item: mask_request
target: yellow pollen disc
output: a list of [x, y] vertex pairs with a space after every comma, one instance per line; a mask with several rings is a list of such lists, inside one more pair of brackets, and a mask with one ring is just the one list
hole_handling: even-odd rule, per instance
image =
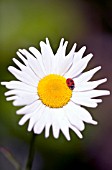
[[40, 98], [43, 103], [44, 104], [49, 107], [52, 108], [60, 108], [67, 104], [69, 101], [72, 95], [72, 90], [70, 90], [66, 83], [66, 79], [62, 76], [54, 74], [50, 74], [39, 81], [37, 89], [38, 93], [38, 94]]

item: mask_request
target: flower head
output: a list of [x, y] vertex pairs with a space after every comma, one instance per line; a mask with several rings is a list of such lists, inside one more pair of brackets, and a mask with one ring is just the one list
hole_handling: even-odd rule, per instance
[[73, 130], [81, 139], [82, 137], [81, 131], [85, 129], [84, 122], [96, 125], [98, 123], [93, 120], [90, 114], [83, 106], [95, 108], [103, 100], [95, 98], [104, 95], [109, 95], [109, 91], [105, 90], [94, 90], [97, 86], [107, 81], [106, 78], [95, 81], [89, 81], [97, 71], [102, 68], [99, 66], [83, 73], [84, 70], [89, 62], [93, 56], [92, 54], [88, 54], [87, 56], [83, 57], [86, 47], [82, 47], [78, 52], [75, 52], [76, 44], [74, 44], [71, 50], [67, 56], [66, 53], [66, 48], [68, 43], [67, 40], [64, 44], [64, 39], [62, 38], [58, 49], [55, 55], [54, 54], [49, 43], [48, 37], [46, 39], [46, 43], [40, 41], [41, 53], [34, 47], [30, 47], [28, 51], [24, 49], [19, 49], [17, 53], [18, 57], [20, 58], [21, 62], [15, 58], [13, 58], [14, 63], [17, 65], [18, 69], [12, 66], [9, 66], [8, 69], [19, 81], [2, 82], [2, 85], [4, 85], [10, 90], [4, 94], [7, 96], [6, 100], [9, 101], [13, 100], [13, 106], [25, 106], [18, 110], [16, 114], [22, 114], [23, 116], [18, 124], [23, 125], [29, 119], [28, 130], [30, 132], [33, 128], [34, 133], [39, 134], [45, 129], [45, 137], [49, 136], [50, 127], [52, 126], [53, 136], [58, 139], [60, 130], [61, 130], [67, 139], [70, 140], [69, 128]]

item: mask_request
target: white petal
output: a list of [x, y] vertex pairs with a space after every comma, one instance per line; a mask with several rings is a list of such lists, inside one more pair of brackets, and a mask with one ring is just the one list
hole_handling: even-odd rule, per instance
[[73, 58], [72, 56], [68, 58], [63, 59], [65, 60], [60, 60], [60, 63], [58, 68], [57, 66], [58, 70], [57, 73], [61, 75], [63, 75], [68, 71], [72, 64]]
[[52, 63], [53, 65], [52, 61], [54, 57], [54, 55], [49, 42], [48, 38], [46, 38], [46, 45], [42, 40], [40, 43], [41, 50], [43, 62], [47, 75], [48, 74], [52, 73]]
[[27, 92], [19, 90], [11, 90], [7, 92], [6, 91], [5, 96], [13, 95], [17, 95], [18, 98], [13, 102], [13, 105], [18, 106], [26, 105], [31, 103], [35, 101], [35, 100], [39, 100], [37, 99], [39, 98], [37, 94]]
[[86, 82], [90, 80], [96, 72], [100, 70], [101, 68], [101, 66], [99, 66], [95, 68], [83, 73], [79, 76], [76, 78], [74, 78], [74, 82], [76, 79], [77, 83], [79, 83]]
[[12, 97], [7, 97], [6, 100], [8, 101], [15, 100], [19, 97], [15, 96], [10, 96]]
[[75, 43], [70, 51], [66, 57], [67, 58], [68, 58], [72, 56], [74, 56], [75, 51], [77, 44]]
[[30, 96], [20, 97], [13, 102], [13, 105], [16, 106], [21, 106], [28, 105], [32, 103], [38, 99], [38, 96], [36, 95], [30, 95], [32, 96], [28, 95]]
[[80, 106], [77, 105], [72, 102], [69, 102], [69, 106], [70, 104], [69, 108], [70, 106], [74, 113], [75, 112], [76, 112], [78, 117], [83, 121], [87, 123], [93, 124], [97, 124], [97, 122], [92, 120], [92, 117], [88, 111]]
[[31, 114], [27, 114], [23, 116], [19, 122], [19, 125], [23, 125], [29, 118], [30, 120]]
[[1, 82], [1, 85], [6, 85], [7, 82]]
[[45, 126], [45, 137], [48, 138], [49, 137], [49, 133], [51, 125], [52, 124], [48, 124], [48, 122]]
[[41, 111], [41, 115], [39, 119], [35, 125], [34, 126], [34, 133], [39, 134], [43, 131], [44, 127], [45, 127], [46, 121], [47, 116], [46, 107], [43, 107], [43, 110]]
[[63, 109], [64, 108], [57, 109], [53, 108], [52, 111], [52, 123], [53, 131], [53, 135], [56, 139], [57, 137], [58, 139], [60, 128], [62, 132], [67, 139], [68, 140], [70, 140], [69, 129], [69, 123], [65, 115], [65, 113]]
[[91, 91], [77, 92], [72, 92], [75, 94], [72, 94], [76, 96], [74, 97], [81, 98], [85, 97], [92, 98], [100, 96], [108, 95], [111, 93], [107, 90], [89, 90]]
[[91, 90], [95, 88], [101, 84], [107, 81], [106, 77], [105, 79], [103, 79], [95, 81], [88, 82], [76, 83], [75, 84], [74, 92], [78, 91], [82, 91]]
[[31, 86], [25, 83], [18, 81], [11, 81], [9, 82], [1, 82], [3, 83], [1, 84], [6, 86], [6, 88], [11, 89], [16, 89], [30, 92], [35, 93], [37, 93], [37, 88], [36, 88], [33, 86]]
[[21, 63], [15, 58], [13, 58], [13, 61], [22, 71], [25, 67], [26, 66]]
[[75, 43], [71, 50], [69, 54], [67, 56], [63, 56], [65, 57], [61, 59], [59, 63], [58, 72], [60, 75], [64, 75], [70, 68], [73, 62], [73, 58], [75, 49], [76, 48], [76, 44]]
[[51, 109], [48, 107], [46, 107], [46, 112], [48, 112], [46, 119], [45, 132], [45, 136], [46, 138], [49, 137], [49, 133], [52, 122], [52, 116]]
[[[64, 107], [63, 108], [70, 123], [70, 124], [74, 126], [81, 131], [84, 130], [85, 126], [84, 128], [84, 124], [80, 118], [78, 117], [76, 112], [74, 111], [73, 113], [73, 109], [72, 111], [71, 107], [69, 107], [69, 104]], [[67, 107], [66, 108], [66, 106], [67, 106]]]
[[86, 49], [86, 46], [84, 46], [77, 52], [75, 52], [74, 57], [74, 62], [75, 64], [82, 59], [82, 57]]
[[64, 38], [62, 38], [60, 42], [59, 46], [55, 55], [58, 56], [61, 54], [64, 42]]
[[88, 54], [87, 56], [80, 60], [78, 60], [80, 61], [75, 64], [74, 62], [73, 64], [69, 71], [64, 75], [66, 78], [71, 77], [69, 78], [73, 78], [79, 75], [86, 67], [88, 63], [91, 59], [93, 55], [92, 54]]
[[45, 74], [44, 73], [42, 69], [40, 64], [37, 59], [26, 50], [24, 49], [21, 50], [20, 48], [19, 51], [24, 55], [25, 55], [28, 60], [29, 65], [34, 72], [37, 76], [38, 77], [42, 78]]
[[44, 68], [42, 56], [38, 50], [34, 47], [30, 47], [29, 50], [29, 52], [30, 50], [35, 57], [36, 57], [38, 62], [41, 67], [42, 71], [44, 74], [45, 75], [47, 75], [45, 68]]
[[41, 60], [42, 56], [41, 53], [34, 47], [29, 47], [29, 51], [33, 53], [32, 54], [38, 59], [39, 57]]
[[28, 131], [31, 131], [32, 129], [42, 116], [44, 113], [45, 108], [44, 110], [45, 106], [41, 103], [32, 113], [32, 117], [30, 119], [28, 127]]
[[17, 114], [26, 114], [34, 112], [39, 106], [40, 106], [41, 102], [40, 100], [37, 100], [32, 103], [16, 111]]
[[74, 103], [88, 107], [92, 107], [93, 108], [97, 107], [97, 103], [95, 101], [91, 99], [86, 97], [81, 97], [83, 98], [79, 97], [80, 98], [76, 97], [75, 96], [75, 92], [71, 99], [71, 101], [75, 102]]
[[68, 141], [70, 140], [69, 128], [69, 124], [67, 119], [68, 118], [64, 117], [62, 122], [61, 125], [61, 130], [65, 136]]
[[33, 93], [26, 91], [19, 90], [13, 89], [15, 90], [10, 90], [6, 92], [5, 91], [5, 96], [14, 95], [18, 95], [20, 97], [24, 97], [27, 96], [25, 97], [32, 96], [30, 97], [37, 95], [37, 93]]
[[[70, 120], [71, 119], [70, 121], [73, 122], [72, 119], [75, 120], [75, 119], [79, 120], [77, 119], [82, 120], [82, 118], [78, 113], [74, 106], [73, 106], [72, 102], [68, 102], [70, 103], [65, 106], [66, 111], [68, 111], [68, 115], [70, 112], [70, 114], [74, 113], [74, 115], [69, 115], [69, 118], [71, 116]], [[84, 130], [84, 125], [83, 125], [79, 123], [78, 125], [78, 122], [74, 122], [77, 123], [75, 125], [71, 123], [70, 122], [69, 127], [80, 137], [78, 138], [82, 138], [82, 133], [81, 135], [80, 130]]]
[[66, 49], [68, 42], [67, 40], [64, 44], [63, 46], [63, 42], [62, 44], [63, 40], [63, 38], [60, 43], [59, 49], [58, 49], [56, 54], [55, 55], [53, 63], [53, 68], [54, 72], [52, 73], [59, 74], [65, 74], [63, 73], [67, 71], [63, 69], [66, 67], [63, 68], [63, 65], [66, 59], [65, 57]]
[[55, 121], [54, 120], [52, 125], [53, 133], [54, 138], [58, 139], [57, 138], [59, 137], [59, 133], [60, 131], [58, 123]]
[[16, 78], [22, 81], [26, 82], [28, 81], [24, 80], [23, 76], [21, 71], [20, 71], [14, 67], [13, 66], [9, 66], [8, 69]]
[[40, 79], [38, 79], [40, 78], [36, 76], [32, 70], [28, 67], [26, 69], [22, 71], [23, 79], [25, 77], [27, 81], [27, 84], [30, 84], [37, 87], [37, 85]]
[[27, 70], [23, 72], [21, 71], [20, 71], [14, 67], [13, 66], [9, 66], [8, 69], [17, 79], [26, 83], [26, 84], [30, 84], [30, 85], [38, 87], [37, 86], [38, 79], [36, 79], [36, 80], [32, 78], [32, 73], [31, 75], [28, 69], [25, 69]]
[[97, 103], [101, 103], [102, 101], [102, 99], [90, 99], [93, 101]]
[[48, 51], [48, 54], [52, 57], [50, 58], [54, 57], [54, 55], [50, 44], [48, 38], [46, 38], [46, 46], [48, 47], [46, 47]]
[[26, 66], [28, 65], [28, 61], [23, 57], [23, 54], [22, 56], [20, 52], [16, 52], [16, 53], [18, 56], [23, 62]]
[[[59, 117], [59, 111], [58, 113], [57, 109], [51, 109], [52, 117], [52, 125], [53, 135], [56, 139], [57, 138], [59, 137], [60, 127], [60, 120], [58, 119], [61, 119], [61, 116]], [[61, 115], [61, 111], [60, 113]]]
[[22, 74], [27, 77], [28, 81], [30, 81], [36, 86], [37, 86], [37, 82], [41, 79], [35, 74], [35, 71], [34, 73], [30, 67], [26, 67], [23, 71], [22, 69]]
[[75, 126], [71, 125], [70, 124], [70, 128], [76, 133], [79, 138], [83, 138], [82, 134], [80, 132]]
[[59, 62], [59, 59], [64, 58], [66, 53], [66, 49], [68, 44], [68, 41], [65, 41], [64, 45], [63, 42], [63, 38], [60, 43], [59, 47], [56, 54], [55, 53], [55, 58], [58, 59], [57, 61]]

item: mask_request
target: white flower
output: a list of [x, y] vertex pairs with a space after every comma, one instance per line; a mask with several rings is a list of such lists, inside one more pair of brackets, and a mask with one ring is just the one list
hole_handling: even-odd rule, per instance
[[49, 43], [48, 37], [46, 39], [46, 43], [40, 41], [41, 53], [34, 47], [29, 47], [29, 53], [26, 49], [21, 49], [16, 53], [21, 60], [21, 62], [14, 58], [13, 59], [14, 63], [18, 66], [19, 69], [9, 65], [8, 69], [19, 81], [2, 82], [2, 85], [11, 90], [5, 93], [5, 96], [10, 96], [5, 99], [8, 101], [14, 100], [13, 103], [14, 106], [25, 106], [16, 112], [24, 115], [18, 125], [23, 125], [29, 119], [28, 130], [29, 131], [33, 130], [35, 134], [40, 134], [45, 127], [45, 137], [49, 136], [50, 127], [52, 126], [53, 136], [58, 139], [60, 130], [61, 130], [67, 139], [70, 140], [69, 128], [73, 130], [81, 139], [82, 137], [81, 131], [85, 129], [84, 122], [96, 125], [98, 123], [93, 120], [89, 112], [81, 106], [85, 106], [94, 108], [103, 100], [95, 98], [96, 97], [104, 95], [109, 95], [109, 91], [105, 90], [94, 90], [97, 86], [107, 81], [106, 78], [100, 80], [94, 81], [89, 81], [97, 71], [102, 68], [99, 66], [83, 73], [82, 73], [91, 59], [93, 55], [89, 53], [87, 56], [83, 57], [86, 47], [82, 47], [78, 52], [75, 52], [76, 44], [72, 45], [74, 46], [66, 57], [66, 48], [68, 43], [67, 40], [64, 44], [64, 39], [61, 40], [59, 47], [55, 55], [54, 54]]

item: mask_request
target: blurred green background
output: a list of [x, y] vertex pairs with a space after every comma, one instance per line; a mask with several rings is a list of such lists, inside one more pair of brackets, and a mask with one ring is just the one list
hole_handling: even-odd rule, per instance
[[[39, 43], [42, 39], [44, 42], [46, 37], [50, 38], [51, 45], [55, 53], [60, 40], [63, 37], [70, 42], [67, 48], [68, 53], [74, 42], [78, 43], [77, 50], [84, 45], [86, 45], [87, 49], [86, 53], [92, 52], [94, 56], [87, 69], [88, 70], [93, 67], [101, 65], [103, 69], [93, 77], [96, 79], [106, 77], [108, 78], [108, 82], [100, 86], [100, 89], [107, 89], [111, 90], [112, 74], [112, 0], [106, 0], [58, 0], [0, 0], [0, 81], [8, 81], [15, 78], [6, 70], [9, 65], [14, 65], [12, 61], [12, 57], [16, 57], [16, 51], [20, 48], [27, 48], [31, 46], [35, 46], [40, 50]], [[84, 137], [81, 141], [71, 130], [71, 136], [72, 140], [68, 143], [61, 133], [60, 138], [57, 140], [52, 137], [52, 132], [48, 139], [44, 139], [44, 131], [41, 135], [37, 136], [36, 143], [36, 152], [33, 166], [33, 170], [63, 170], [67, 169], [72, 170], [78, 169], [80, 170], [84, 169], [99, 170], [111, 170], [112, 168], [112, 125], [111, 102], [112, 96], [103, 97], [103, 103], [99, 105], [97, 109], [89, 109], [93, 117], [99, 122], [98, 126], [87, 125], [85, 130], [83, 133]], [[4, 92], [7, 90], [4, 87], [0, 86], [0, 145], [9, 149], [15, 157], [24, 167], [27, 157], [29, 145], [32, 134], [27, 132], [27, 123], [21, 127], [17, 124], [20, 119], [22, 117], [15, 114], [17, 108], [13, 106], [11, 102], [5, 102]], [[13, 166], [8, 161], [0, 152], [0, 170], [8, 170], [6, 169], [14, 170]]]

